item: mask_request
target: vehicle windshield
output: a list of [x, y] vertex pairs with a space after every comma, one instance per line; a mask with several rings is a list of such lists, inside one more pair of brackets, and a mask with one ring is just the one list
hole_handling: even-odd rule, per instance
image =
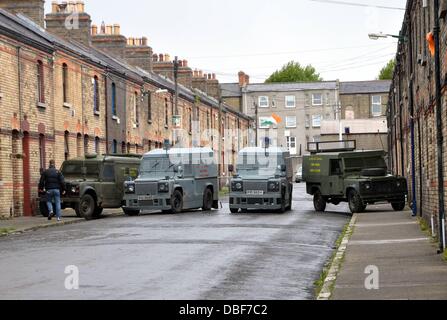
[[281, 156], [277, 154], [268, 154], [261, 153], [257, 154], [243, 154], [238, 157], [237, 168], [237, 173], [240, 177], [251, 178], [262, 178], [271, 177], [281, 173], [280, 167], [284, 163]]
[[359, 171], [364, 169], [373, 168], [380, 168], [387, 169], [387, 166], [385, 161], [383, 157], [379, 156], [372, 156], [374, 157], [354, 158], [345, 158], [344, 160], [345, 166], [345, 170], [352, 171]]
[[142, 161], [140, 170], [140, 174], [142, 177], [159, 178], [163, 178], [167, 176], [173, 176], [174, 172], [174, 165], [168, 157], [161, 157], [159, 158], [146, 158]]

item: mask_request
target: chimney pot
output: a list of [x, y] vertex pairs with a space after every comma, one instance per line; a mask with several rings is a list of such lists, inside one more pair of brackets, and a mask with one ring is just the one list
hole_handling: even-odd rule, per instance
[[142, 45], [144, 46], [148, 46], [148, 38], [147, 37], [143, 37], [142, 40]]
[[71, 13], [75, 12], [76, 10], [76, 3], [72, 1], [69, 1], [68, 4], [68, 12]]
[[212, 75], [212, 79], [215, 80], [216, 80], [216, 75], [214, 72]]
[[120, 25], [119, 24], [115, 24], [114, 23], [113, 28], [114, 35], [120, 35], [121, 33], [120, 29]]
[[169, 54], [165, 54], [165, 60], [166, 62], [170, 62], [171, 61], [170, 56]]
[[211, 80], [212, 78], [212, 74], [208, 74], [208, 80]]
[[183, 60], [183, 65], [184, 67], [188, 67], [188, 61], [187, 60]]
[[245, 78], [245, 73], [242, 71], [241, 70], [238, 74], [239, 80], [239, 85], [240, 87], [244, 87], [245, 86], [246, 76]]
[[183, 67], [183, 62], [184, 61], [180, 60], [178, 62], [179, 67]]
[[104, 21], [103, 21], [101, 25], [101, 29], [100, 32], [101, 34], [105, 34], [106, 32], [106, 27]]
[[153, 54], [153, 60], [154, 62], [158, 62], [158, 55], [157, 54]]
[[245, 85], [251, 84], [250, 83], [250, 79], [249, 75], [245, 75]]
[[202, 78], [203, 76], [203, 72], [201, 69], [199, 72], [199, 77]]
[[91, 30], [92, 36], [93, 36], [97, 35], [98, 31], [98, 27], [96, 25], [92, 25]]
[[84, 11], [84, 6], [85, 6], [83, 2], [84, 1], [77, 1], [76, 4], [76, 11], [79, 13], [83, 13]]
[[113, 26], [111, 25], [107, 25], [106, 28], [106, 34], [108, 35], [112, 35], [113, 33]]
[[52, 4], [52, 13], [58, 13], [59, 11], [59, 5], [57, 1], [53, 1]]
[[163, 62], [164, 60], [164, 55], [163, 54], [159, 54], [159, 62]]

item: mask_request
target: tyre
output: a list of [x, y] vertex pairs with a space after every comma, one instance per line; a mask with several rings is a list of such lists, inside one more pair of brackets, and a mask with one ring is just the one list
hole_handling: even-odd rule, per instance
[[399, 211], [403, 211], [405, 208], [406, 204], [404, 200], [403, 201], [397, 202], [395, 202], [391, 203], [393, 210], [399, 212]]
[[123, 208], [123, 213], [124, 211], [125, 215], [130, 216], [138, 216], [140, 214], [140, 210], [138, 209], [133, 209]]
[[289, 203], [286, 209], [287, 211], [291, 211], [292, 210], [293, 198], [293, 187], [291, 187], [291, 190], [289, 196]]
[[208, 188], [207, 188], [204, 193], [203, 196], [203, 203], [202, 210], [205, 211], [209, 211], [212, 209], [213, 205], [213, 197], [214, 199], [213, 192]]
[[89, 194], [85, 194], [81, 199], [79, 206], [79, 210], [81, 217], [83, 217], [87, 220], [91, 220], [95, 217], [96, 205], [95, 199]]
[[171, 207], [172, 205], [171, 213], [175, 214], [180, 213], [182, 212], [183, 208], [183, 195], [181, 191], [179, 190], [175, 190], [171, 198]]
[[287, 206], [285, 197], [285, 193], [283, 192], [281, 199], [281, 208], [279, 210], [280, 213], [285, 213], [287, 209]]
[[49, 213], [47, 203], [42, 201], [40, 202], [39, 203], [39, 208], [40, 214], [44, 217], [48, 217]]
[[100, 217], [103, 212], [104, 209], [101, 207], [96, 207], [94, 215], [96, 217]]
[[315, 211], [318, 212], [324, 212], [326, 208], [326, 201], [319, 190], [314, 193], [314, 199], [313, 199]]
[[239, 211], [239, 209], [230, 209], [230, 212], [233, 214], [237, 214]]
[[349, 206], [351, 213], [356, 214], [354, 213], [359, 213], [363, 212], [366, 208], [358, 192], [354, 190], [350, 190], [348, 198]]
[[80, 204], [75, 204], [73, 209], [75, 210], [76, 215], [78, 218], [82, 218], [83, 217], [81, 212], [80, 209]]

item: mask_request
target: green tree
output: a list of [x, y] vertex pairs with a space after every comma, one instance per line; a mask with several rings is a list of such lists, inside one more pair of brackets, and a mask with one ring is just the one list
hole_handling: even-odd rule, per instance
[[378, 79], [379, 80], [392, 80], [395, 67], [395, 63], [396, 64], [394, 59], [390, 60], [387, 65], [381, 69]]
[[266, 83], [291, 82], [308, 82], [321, 81], [323, 80], [320, 75], [312, 65], [308, 65], [304, 67], [297, 62], [291, 61], [282, 67], [282, 69], [274, 72], [266, 81]]

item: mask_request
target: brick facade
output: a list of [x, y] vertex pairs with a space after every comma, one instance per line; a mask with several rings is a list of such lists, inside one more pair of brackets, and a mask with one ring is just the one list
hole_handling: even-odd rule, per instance
[[[445, 16], [445, 8], [435, 15], [433, 1], [428, 1], [425, 8], [422, 0], [409, 0], [401, 33], [402, 39], [399, 43], [397, 58], [397, 66], [395, 70], [392, 87], [389, 95], [388, 116], [390, 131], [390, 164], [394, 172], [408, 178], [409, 184], [410, 202], [415, 212], [422, 217], [430, 224], [432, 217], [434, 222], [433, 229], [439, 235], [438, 181], [437, 158], [437, 131], [441, 130], [443, 137], [447, 134], [446, 96], [445, 91], [447, 64], [447, 28]], [[436, 120], [435, 57], [431, 54], [426, 39], [428, 34], [434, 30], [435, 20], [439, 16], [440, 22], [440, 46], [442, 101], [442, 127], [438, 127]], [[442, 159], [443, 157], [444, 177], [447, 169], [447, 158], [445, 154], [447, 142], [444, 137]], [[415, 138], [412, 144], [412, 130]], [[445, 177], [442, 183], [447, 187]], [[414, 148], [414, 159], [411, 155]]]
[[[125, 37], [123, 56], [109, 52], [91, 41], [90, 20], [86, 18], [84, 28], [88, 28], [89, 32], [81, 36], [76, 32], [60, 31], [61, 22], [72, 10], [53, 3], [53, 12], [47, 16], [53, 36], [30, 23], [0, 9], [0, 107], [3, 111], [0, 115], [0, 217], [31, 215], [37, 213], [37, 186], [41, 170], [47, 167], [50, 159], [55, 159], [59, 167], [65, 159], [82, 157], [87, 153], [134, 153], [141, 154], [155, 148], [160, 148], [165, 138], [172, 141], [173, 133], [172, 117], [174, 108], [174, 87], [171, 80], [163, 78], [152, 72], [152, 51], [145, 40], [129, 42]], [[179, 90], [179, 110], [183, 117], [183, 129], [188, 129], [189, 117], [193, 115], [192, 120], [198, 121], [199, 141], [193, 141], [193, 134], [187, 136], [186, 145], [212, 146], [216, 151], [220, 147], [218, 134], [206, 131], [219, 128], [219, 103], [214, 99], [194, 90], [186, 80]], [[222, 123], [228, 124], [232, 130], [238, 122], [241, 130], [248, 130], [250, 118], [239, 113], [231, 111], [223, 105]], [[38, 6], [28, 14], [39, 24], [43, 14]], [[89, 17], [78, 4], [70, 9], [80, 12], [82, 16]], [[226, 166], [234, 161], [231, 156], [222, 168], [223, 173]], [[244, 139], [237, 147], [245, 147], [249, 141]], [[8, 28], [13, 28], [15, 33], [22, 36], [12, 36]], [[187, 71], [187, 62], [182, 62], [183, 71]], [[30, 4], [41, 2], [29, 0]], [[192, 70], [189, 77], [192, 81]]]

